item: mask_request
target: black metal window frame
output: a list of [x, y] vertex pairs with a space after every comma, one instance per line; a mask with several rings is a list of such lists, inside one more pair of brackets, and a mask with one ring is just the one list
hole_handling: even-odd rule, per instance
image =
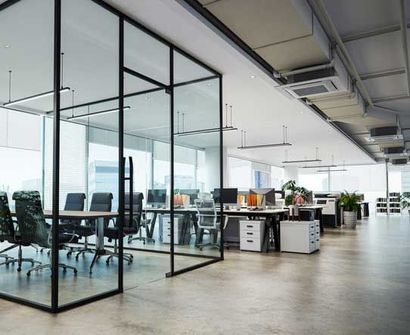
[[[118, 115], [118, 127], [119, 201], [119, 235], [123, 234], [125, 189], [124, 142], [124, 98], [128, 96], [124, 94], [124, 73], [134, 75], [163, 89], [170, 95], [170, 164], [171, 199], [174, 199], [174, 91], [174, 87], [178, 87], [212, 79], [218, 79], [219, 89], [219, 128], [220, 188], [223, 188], [223, 109], [223, 78], [222, 74], [138, 22], [102, 0], [88, 0], [97, 4], [118, 17], [119, 29], [119, 48], [118, 53], [119, 57], [118, 88], [119, 92], [118, 103], [119, 110]], [[170, 52], [169, 61], [169, 85], [165, 85], [153, 79], [131, 70], [124, 66], [124, 25], [125, 21], [168, 47]], [[59, 234], [59, 223], [60, 163], [60, 111], [65, 109], [60, 107], [61, 71], [61, 36], [62, 0], [54, 0], [53, 72], [53, 89], [54, 93], [53, 104], [53, 111], [54, 115], [53, 122], [53, 155], [52, 159], [53, 173], [52, 178], [53, 182], [52, 189], [52, 227], [53, 241], [57, 241]], [[118, 274], [118, 283], [117, 288], [103, 293], [80, 299], [60, 306], [58, 297], [59, 293], [59, 274], [58, 270], [59, 252], [58, 243], [53, 243], [51, 251], [52, 274], [51, 285], [51, 306], [0, 292], [0, 298], [52, 313], [57, 313], [71, 309], [109, 297], [123, 292], [123, 262], [119, 261]], [[220, 229], [220, 256], [196, 255], [174, 251], [174, 218], [175, 210], [173, 201], [170, 201], [171, 235], [170, 251], [161, 251], [124, 247], [123, 239], [119, 239], [119, 259], [122, 259], [124, 249], [170, 254], [170, 272], [166, 273], [166, 277], [171, 277], [224, 260], [223, 224]], [[174, 83], [174, 57], [175, 51], [214, 75], [181, 83]], [[175, 256], [189, 256], [208, 259], [202, 263], [175, 271]], [[22, 0], [7, 0], [0, 5], [0, 12], [17, 3]], [[223, 216], [223, 203], [220, 203], [221, 209], [220, 215]], [[102, 102], [111, 100], [115, 98], [110, 98], [99, 101]]]

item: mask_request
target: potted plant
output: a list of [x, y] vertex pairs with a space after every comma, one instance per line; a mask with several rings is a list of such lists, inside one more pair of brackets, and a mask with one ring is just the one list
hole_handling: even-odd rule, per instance
[[400, 200], [402, 209], [404, 209], [408, 208], [409, 215], [410, 213], [410, 192], [403, 192], [400, 197]]
[[355, 192], [351, 193], [345, 191], [341, 196], [339, 204], [343, 208], [344, 222], [345, 227], [354, 229], [356, 227], [357, 219], [357, 211], [360, 210], [360, 203], [359, 205], [360, 198]]
[[303, 187], [297, 186], [295, 180], [290, 180], [283, 185], [282, 190], [285, 195], [285, 206], [287, 206], [292, 216], [298, 216], [298, 207], [304, 204], [307, 200], [308, 195], [309, 191]]

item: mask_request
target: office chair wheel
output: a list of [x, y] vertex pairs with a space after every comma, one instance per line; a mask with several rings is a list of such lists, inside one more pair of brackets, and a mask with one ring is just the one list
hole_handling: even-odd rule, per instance
[[21, 267], [18, 267], [17, 270], [19, 272], [21, 272]]
[[77, 275], [78, 271], [77, 269], [74, 269], [74, 275]]
[[110, 260], [108, 258], [106, 261], [106, 265], [109, 265]]
[[29, 272], [27, 272], [27, 277], [30, 277], [31, 273]]

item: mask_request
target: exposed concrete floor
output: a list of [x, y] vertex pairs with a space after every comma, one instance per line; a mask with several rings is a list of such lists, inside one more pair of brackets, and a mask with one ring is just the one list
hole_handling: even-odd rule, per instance
[[410, 219], [406, 217], [394, 217], [389, 220], [384, 217], [372, 218], [369, 222], [363, 221], [355, 231], [328, 231], [321, 243], [321, 252], [311, 255], [283, 254], [266, 254], [227, 252], [225, 261], [170, 279], [161, 279], [127, 291], [123, 294], [55, 316], [16, 304], [0, 301], [0, 334], [71, 334], [234, 334], [410, 334]]

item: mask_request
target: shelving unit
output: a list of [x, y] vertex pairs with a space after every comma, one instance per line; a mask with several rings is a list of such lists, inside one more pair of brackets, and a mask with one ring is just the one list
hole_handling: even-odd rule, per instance
[[[389, 214], [401, 214], [400, 196], [400, 192], [393, 192], [389, 193]], [[387, 214], [388, 210], [387, 205], [387, 198], [383, 197], [381, 198], [377, 198], [376, 201], [376, 214]]]

